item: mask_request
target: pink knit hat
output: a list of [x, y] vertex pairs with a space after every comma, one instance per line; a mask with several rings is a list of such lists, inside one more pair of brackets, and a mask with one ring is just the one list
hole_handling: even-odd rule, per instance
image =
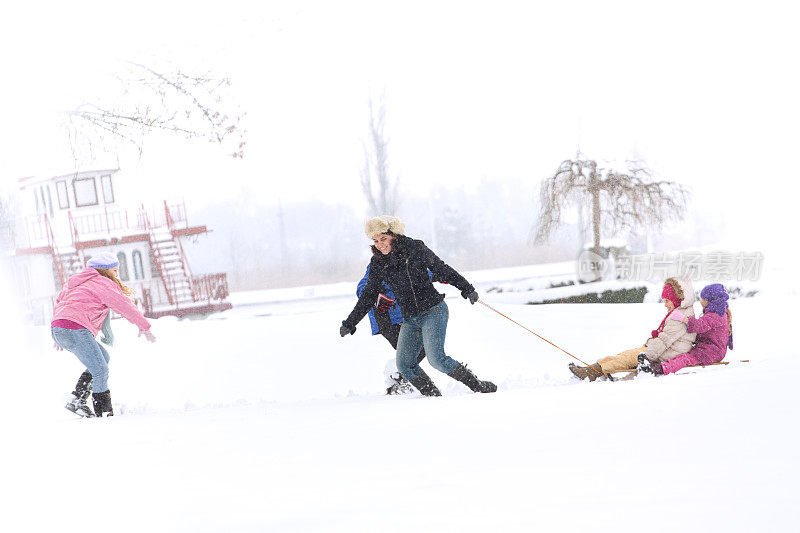
[[662, 291], [661, 298], [669, 300], [673, 303], [675, 308], [679, 308], [681, 304], [681, 299], [677, 295], [674, 290], [674, 289], [670, 283], [665, 283]]

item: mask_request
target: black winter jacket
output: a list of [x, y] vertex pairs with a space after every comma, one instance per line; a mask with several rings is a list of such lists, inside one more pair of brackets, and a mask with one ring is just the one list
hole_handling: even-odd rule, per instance
[[378, 254], [374, 255], [370, 263], [368, 280], [353, 310], [343, 324], [353, 329], [367, 313], [375, 302], [383, 282], [390, 286], [404, 318], [416, 316], [441, 302], [444, 298], [443, 294], [437, 292], [432, 283], [428, 271], [429, 269], [439, 282], [445, 282], [458, 288], [464, 297], [475, 290], [473, 286], [461, 275], [432, 252], [421, 240], [417, 240], [401, 235], [396, 235], [390, 253], [386, 255]]

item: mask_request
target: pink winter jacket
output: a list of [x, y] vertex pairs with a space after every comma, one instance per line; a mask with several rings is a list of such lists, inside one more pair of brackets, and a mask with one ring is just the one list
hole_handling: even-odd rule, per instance
[[729, 337], [729, 333], [727, 317], [723, 317], [712, 312], [706, 312], [698, 319], [691, 317], [688, 318], [687, 331], [691, 333], [697, 333], [696, 342], [695, 346], [688, 353], [693, 356], [703, 365], [714, 363], [722, 361], [726, 354]]
[[123, 294], [119, 286], [113, 281], [103, 276], [95, 269], [90, 266], [81, 272], [70, 277], [57, 297], [54, 312], [53, 320], [64, 319], [78, 323], [90, 331], [93, 335], [97, 335], [110, 308], [114, 310], [132, 323], [138, 326], [140, 330], [148, 330], [151, 326], [132, 301]]

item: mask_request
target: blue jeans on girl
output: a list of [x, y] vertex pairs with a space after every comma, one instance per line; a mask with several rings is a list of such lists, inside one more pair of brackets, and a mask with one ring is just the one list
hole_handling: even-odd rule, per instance
[[51, 327], [51, 333], [54, 341], [62, 348], [73, 353], [87, 369], [92, 376], [92, 389], [94, 393], [98, 393], [108, 391], [108, 363], [110, 358], [108, 353], [95, 339], [88, 329], [69, 329], [57, 327]]
[[411, 380], [417, 377], [421, 371], [417, 359], [421, 349], [424, 346], [428, 360], [432, 367], [446, 374], [451, 374], [458, 363], [444, 353], [444, 345], [449, 312], [446, 303], [442, 302], [413, 317], [406, 318], [401, 327], [397, 347], [396, 360], [398, 369], [406, 380]]

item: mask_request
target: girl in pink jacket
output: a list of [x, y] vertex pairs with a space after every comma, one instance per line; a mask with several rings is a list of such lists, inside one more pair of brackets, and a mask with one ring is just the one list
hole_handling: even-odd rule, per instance
[[[139, 327], [139, 335], [144, 335], [148, 341], [154, 342], [155, 338], [150, 330], [151, 326], [130, 298], [134, 291], [122, 284], [118, 277], [119, 262], [111, 253], [102, 253], [90, 260], [86, 269], [69, 278], [57, 297], [51, 327], [51, 333], [58, 349], [64, 349], [73, 353], [88, 368], [80, 377], [73, 392], [74, 399], [67, 404], [66, 408], [82, 416], [114, 416], [108, 384], [108, 371], [109, 353], [94, 339], [111, 309]], [[93, 414], [86, 401], [91, 393], [95, 412]]]
[[733, 349], [731, 312], [727, 302], [729, 296], [722, 284], [712, 284], [703, 288], [701, 292], [701, 304], [703, 308], [703, 313], [699, 319], [687, 316], [677, 310], [670, 314], [668, 318], [686, 324], [688, 332], [697, 334], [695, 345], [686, 353], [681, 354], [669, 360], [659, 363], [651, 363], [645, 358], [639, 357], [639, 370], [657, 375], [664, 375], [676, 372], [685, 367], [695, 365], [706, 365], [722, 361], [726, 354], [728, 348]]

